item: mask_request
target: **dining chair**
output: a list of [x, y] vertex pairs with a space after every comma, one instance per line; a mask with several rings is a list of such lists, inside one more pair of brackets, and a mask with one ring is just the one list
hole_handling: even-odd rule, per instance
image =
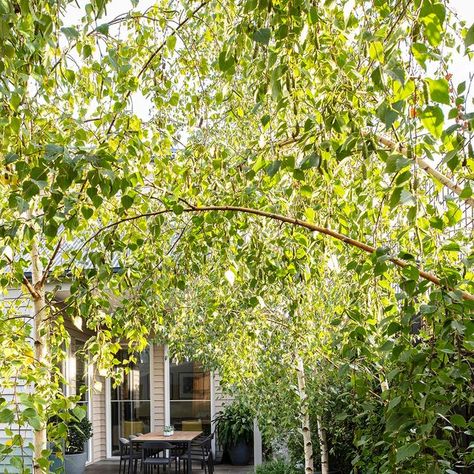
[[[214, 470], [214, 462], [212, 450], [212, 441], [214, 437], [214, 432], [206, 436], [204, 434], [197, 438], [192, 442], [191, 449], [191, 457], [192, 461], [196, 461], [200, 463], [201, 469], [205, 471], [206, 474], [213, 474]], [[187, 463], [187, 459], [186, 457], [182, 459]]]
[[[130, 441], [125, 438], [119, 438], [119, 454], [120, 458], [119, 465], [119, 473], [121, 474], [125, 474], [126, 470], [127, 461], [129, 461], [130, 447]], [[122, 464], [123, 462], [123, 466], [122, 468]]]
[[170, 469], [174, 460], [175, 465], [175, 473], [179, 471], [178, 465], [180, 458], [173, 454], [174, 445], [170, 443], [162, 441], [145, 441], [142, 445], [142, 474], [152, 474], [155, 467], [158, 471], [161, 465], [165, 471], [168, 466]]
[[119, 453], [120, 457], [119, 466], [119, 474], [134, 473], [137, 471], [137, 467], [138, 461], [140, 461], [142, 457], [141, 452], [135, 450], [132, 441], [125, 438], [119, 438]]

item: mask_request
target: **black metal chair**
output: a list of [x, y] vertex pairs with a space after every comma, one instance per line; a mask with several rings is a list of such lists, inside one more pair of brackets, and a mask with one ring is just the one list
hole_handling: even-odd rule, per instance
[[173, 461], [175, 464], [175, 472], [179, 472], [179, 464], [180, 460], [179, 456], [173, 454], [174, 449], [174, 445], [170, 443], [162, 441], [145, 441], [142, 445], [142, 474], [152, 474], [154, 469], [157, 468], [158, 473], [160, 468], [162, 465], [165, 472], [167, 467], [171, 468]]
[[214, 474], [214, 462], [212, 448], [212, 441], [215, 433], [212, 433], [204, 439], [200, 444], [201, 448], [202, 464], [204, 467], [205, 474]]
[[[214, 462], [212, 450], [212, 441], [214, 437], [214, 432], [206, 436], [202, 435], [200, 436], [193, 441], [191, 447], [191, 457], [192, 461], [199, 462], [202, 470], [204, 470], [206, 474], [214, 474]], [[183, 457], [185, 464], [187, 461], [187, 457]]]
[[[139, 460], [141, 460], [141, 453], [134, 450], [133, 443], [125, 438], [119, 438], [119, 452], [120, 456], [119, 469], [120, 474], [132, 473], [137, 471], [137, 465]], [[132, 468], [133, 464], [134, 466], [133, 471]]]

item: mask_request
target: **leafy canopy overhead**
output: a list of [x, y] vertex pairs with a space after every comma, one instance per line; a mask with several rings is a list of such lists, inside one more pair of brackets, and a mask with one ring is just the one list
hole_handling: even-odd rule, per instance
[[[201, 358], [238, 385], [249, 372], [257, 374], [252, 387], [265, 387], [270, 395], [276, 383], [268, 368], [280, 361], [278, 369], [290, 377], [291, 343], [300, 348], [311, 373], [330, 381], [322, 369], [330, 358], [340, 369], [338, 376], [348, 383], [382, 428], [383, 440], [364, 428], [358, 434], [359, 463], [374, 472], [393, 472], [394, 466], [420, 473], [428, 466], [449, 470], [473, 461], [465, 442], [470, 417], [463, 410], [469, 403], [474, 326], [472, 322], [472, 185], [473, 159], [469, 83], [455, 83], [449, 59], [456, 50], [470, 61], [473, 49], [472, 26], [461, 24], [447, 3], [432, 0], [344, 1], [259, 0], [215, 2], [158, 1], [145, 11], [139, 4], [113, 18], [107, 14], [116, 4], [102, 0], [78, 4], [46, 0], [33, 2], [0, 0], [0, 150], [3, 166], [0, 184], [2, 289], [22, 287], [23, 294], [37, 301], [48, 282], [44, 311], [24, 323], [22, 299], [3, 301], [0, 376], [5, 387], [20, 381], [36, 384], [36, 392], [13, 402], [1, 399], [0, 421], [43, 430], [50, 415], [67, 412], [73, 401], [62, 397], [59, 368], [70, 321], [92, 332], [86, 348], [101, 373], [112, 373], [120, 363], [115, 356], [123, 343], [135, 354], [153, 340], [169, 343], [177, 355]], [[286, 314], [297, 314], [292, 305], [300, 307], [290, 336], [269, 324], [273, 307]], [[32, 352], [29, 338], [34, 320], [47, 341], [48, 353], [39, 361]], [[30, 282], [29, 276], [36, 252], [43, 266], [43, 278]], [[22, 437], [11, 432], [11, 442], [1, 448], [6, 455], [25, 445]], [[71, 284], [59, 308], [56, 285]], [[50, 437], [65, 435], [63, 422], [50, 427]], [[230, 338], [241, 355], [237, 365], [228, 346]], [[339, 300], [322, 289], [338, 285]], [[35, 461], [43, 471], [48, 462], [46, 453]], [[81, 20], [70, 22], [70, 11], [79, 8]], [[367, 454], [374, 442], [380, 442], [376, 457]], [[251, 360], [260, 360], [262, 370], [256, 372]]]

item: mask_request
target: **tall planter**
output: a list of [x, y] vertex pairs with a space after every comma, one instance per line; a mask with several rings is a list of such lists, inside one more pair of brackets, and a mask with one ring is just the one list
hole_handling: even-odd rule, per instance
[[77, 454], [65, 454], [64, 459], [65, 472], [68, 474], [83, 474], [85, 470], [85, 466], [87, 461], [87, 454], [84, 450], [84, 452]]
[[231, 461], [231, 464], [239, 466], [248, 465], [250, 461], [251, 453], [251, 449], [249, 443], [245, 440], [240, 440], [233, 446], [228, 449], [229, 456]]
[[220, 445], [228, 454], [233, 465], [245, 465], [249, 463], [251, 454], [250, 444], [253, 436], [253, 417], [248, 407], [241, 403], [235, 402], [226, 406], [222, 412], [218, 414], [215, 419], [217, 438]]

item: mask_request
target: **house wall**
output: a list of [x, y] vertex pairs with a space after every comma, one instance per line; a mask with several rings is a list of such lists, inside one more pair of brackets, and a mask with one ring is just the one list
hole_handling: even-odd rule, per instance
[[92, 453], [91, 462], [95, 462], [106, 458], [106, 387], [105, 378], [97, 375], [95, 375], [91, 390], [92, 410], [92, 414], [91, 421], [93, 426]]
[[[220, 383], [221, 378], [218, 373], [214, 373], [213, 382], [213, 392], [214, 398], [213, 402], [214, 410], [214, 417], [220, 413], [224, 408], [228, 404], [232, 402], [233, 398], [228, 394], [224, 392]], [[221, 460], [223, 453], [222, 449], [219, 445], [218, 438], [215, 441], [215, 457], [217, 461]], [[212, 430], [215, 431], [214, 423], [213, 425]]]
[[165, 365], [164, 346], [153, 345], [153, 358], [151, 378], [152, 388], [151, 400], [152, 404], [152, 422], [153, 430], [160, 430], [164, 428], [165, 422], [165, 382], [164, 378], [165, 370]]
[[[5, 311], [9, 309], [13, 309], [12, 306], [17, 306], [14, 310], [16, 316], [24, 316], [25, 320], [33, 315], [33, 309], [30, 299], [18, 289], [10, 289], [4, 294], [0, 296], [1, 306], [0, 311]], [[13, 404], [15, 399], [15, 393], [13, 387], [8, 387], [7, 381], [0, 380], [0, 396], [8, 402]], [[0, 443], [4, 444], [10, 437], [4, 432], [7, 427], [17, 433], [20, 431], [18, 425], [8, 425], [2, 422], [0, 425]], [[0, 472], [4, 472], [15, 473], [19, 471], [10, 465], [10, 457], [8, 456], [0, 460]], [[31, 465], [31, 452], [26, 446], [23, 451], [18, 449], [14, 451], [14, 455], [22, 456], [26, 466]], [[33, 433], [32, 429], [23, 427], [20, 432], [24, 439], [25, 446], [33, 441]], [[20, 384], [18, 380], [16, 383], [16, 394], [28, 392], [31, 392], [33, 388], [32, 385]], [[3, 362], [0, 359], [0, 364]]]

